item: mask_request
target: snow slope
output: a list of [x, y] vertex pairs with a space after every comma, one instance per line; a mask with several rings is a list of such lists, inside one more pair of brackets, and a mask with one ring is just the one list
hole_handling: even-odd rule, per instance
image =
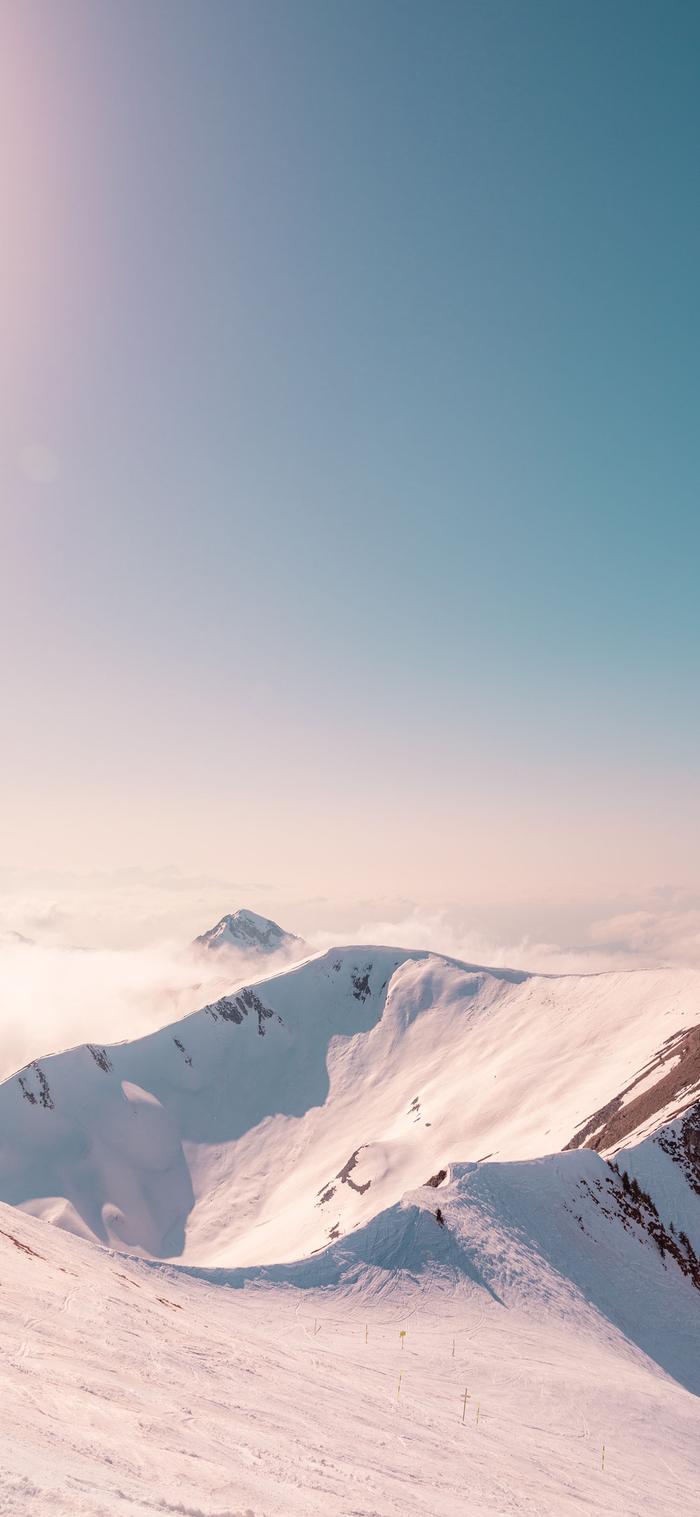
[[[667, 970], [552, 977], [476, 968], [433, 956], [386, 948], [336, 949], [240, 990], [176, 1024], [136, 1041], [106, 1049], [90, 1046], [34, 1063], [0, 1087], [0, 1198], [88, 1237], [149, 1255], [208, 1266], [256, 1265], [304, 1257], [374, 1218], [454, 1159], [527, 1159], [605, 1134], [605, 1119], [589, 1121], [655, 1061], [666, 1041], [699, 1021], [700, 976], [696, 970]], [[645, 1132], [663, 1119], [651, 1113], [647, 1091], [642, 1125]]]
[[613, 1173], [595, 1153], [584, 1151], [522, 1164], [455, 1165], [440, 1189], [420, 1188], [312, 1261], [199, 1278], [188, 1271], [116, 1255], [0, 1205], [0, 1382], [3, 1412], [0, 1440], [0, 1508], [4, 1513], [86, 1517], [175, 1513], [214, 1517], [472, 1517], [573, 1517], [585, 1510], [594, 1517], [686, 1517], [694, 1510], [700, 1481], [699, 1292], [625, 1214]]

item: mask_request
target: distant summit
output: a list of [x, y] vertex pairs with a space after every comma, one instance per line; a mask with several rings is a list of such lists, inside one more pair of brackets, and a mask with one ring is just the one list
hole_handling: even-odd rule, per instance
[[271, 955], [278, 952], [299, 953], [305, 948], [302, 939], [284, 930], [273, 921], [246, 909], [239, 909], [223, 916], [215, 926], [194, 940], [194, 946], [210, 950], [231, 949], [263, 955]]

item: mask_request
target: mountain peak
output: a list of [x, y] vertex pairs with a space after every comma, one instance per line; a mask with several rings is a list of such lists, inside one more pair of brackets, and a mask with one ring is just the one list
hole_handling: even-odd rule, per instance
[[302, 948], [302, 939], [284, 930], [277, 923], [246, 908], [240, 908], [226, 914], [210, 929], [195, 939], [195, 946], [208, 950], [235, 949], [265, 955]]

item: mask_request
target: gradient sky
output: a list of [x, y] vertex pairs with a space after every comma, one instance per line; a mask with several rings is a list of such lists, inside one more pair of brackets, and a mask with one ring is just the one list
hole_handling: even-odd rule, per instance
[[173, 864], [338, 898], [409, 892], [418, 900], [552, 899], [700, 881], [699, 304], [700, 9], [696, 3], [422, 0], [0, 0], [0, 426], [1, 847], [3, 865], [69, 871]]

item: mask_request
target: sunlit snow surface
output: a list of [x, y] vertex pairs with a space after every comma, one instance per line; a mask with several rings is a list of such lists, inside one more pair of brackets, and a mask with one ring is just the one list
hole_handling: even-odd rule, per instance
[[[659, 1079], [681, 1066], [672, 1050], [698, 1023], [700, 976], [688, 970], [550, 978], [478, 969], [433, 956], [365, 947], [339, 949], [263, 979], [146, 1038], [108, 1048], [92, 1045], [35, 1062], [0, 1086], [0, 1202], [0, 1254], [0, 1513], [188, 1514], [192, 1517], [449, 1517], [497, 1513], [689, 1516], [700, 1484], [700, 1122], [645, 1106], [644, 1123], [619, 1146], [617, 1172], [590, 1148], [558, 1152], [635, 1079], [648, 1102], [648, 1069], [665, 1048]], [[651, 1198], [640, 1204], [629, 1191], [632, 1177]]]
[[307, 1255], [374, 1216], [452, 1160], [525, 1159], [563, 1148], [586, 1120], [645, 1066], [667, 1036], [700, 1020], [700, 972], [672, 970], [550, 977], [470, 968], [442, 958], [388, 948], [364, 947], [334, 950], [257, 983], [145, 1038], [105, 1049], [94, 1044], [36, 1062], [0, 1086], [0, 1198], [116, 1247], [200, 1265], [258, 1264]]
[[[644, 1329], [671, 1344], [676, 1373], [697, 1376], [700, 1345], [697, 1291], [671, 1275], [638, 1238], [584, 1238], [583, 1291], [561, 1272], [575, 1249], [577, 1226], [562, 1208], [583, 1169], [603, 1163], [591, 1155], [566, 1156], [540, 1187], [535, 1166], [525, 1166], [524, 1183], [491, 1165], [475, 1176], [468, 1168], [443, 1191], [422, 1191], [354, 1237], [351, 1255], [320, 1262], [314, 1283], [314, 1260], [297, 1267], [297, 1281], [208, 1283], [171, 1268], [113, 1255], [7, 1208], [0, 1208], [2, 1435], [0, 1443], [0, 1509], [5, 1513], [185, 1513], [221, 1517], [305, 1517], [329, 1513], [344, 1517], [453, 1517], [457, 1514], [665, 1514], [682, 1517], [694, 1510], [700, 1476], [700, 1401], [633, 1342], [656, 1291], [655, 1322]], [[628, 1337], [586, 1298], [590, 1288], [627, 1319]], [[556, 1238], [554, 1262], [540, 1253], [545, 1212]], [[448, 1226], [440, 1228], [431, 1208], [442, 1197]]]

